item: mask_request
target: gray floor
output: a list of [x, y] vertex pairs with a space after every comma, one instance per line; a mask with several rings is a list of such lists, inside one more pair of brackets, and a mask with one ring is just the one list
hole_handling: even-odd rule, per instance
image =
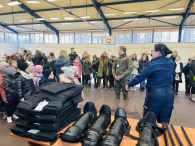
[[[95, 103], [97, 109], [99, 110], [102, 104], [106, 104], [109, 105], [112, 111], [112, 114], [114, 114], [116, 108], [121, 107], [125, 109], [129, 118], [139, 119], [142, 118], [143, 110], [143, 105], [145, 96], [145, 92], [142, 92], [138, 90], [136, 92], [132, 91], [129, 92], [129, 101], [127, 102], [123, 102], [123, 100], [115, 100], [115, 95], [113, 90], [111, 90], [105, 91], [101, 88], [100, 92], [93, 88], [86, 88], [88, 89], [84, 89], [85, 98], [83, 102], [78, 105], [82, 108], [87, 101], [91, 101]], [[179, 92], [177, 96], [175, 96], [175, 101], [174, 108], [171, 119], [171, 123], [178, 126], [183, 126], [193, 128], [195, 128], [195, 103], [193, 103], [188, 99], [190, 98], [186, 96], [184, 92]], [[10, 132], [10, 128], [15, 124], [13, 123], [9, 124], [5, 121], [7, 120], [2, 120], [2, 115], [0, 115], [0, 146], [27, 146], [27, 142], [9, 136]]]

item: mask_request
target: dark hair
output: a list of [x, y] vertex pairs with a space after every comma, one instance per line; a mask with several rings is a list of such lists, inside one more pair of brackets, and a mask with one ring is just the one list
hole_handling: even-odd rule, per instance
[[189, 58], [188, 61], [191, 61], [192, 59], [193, 58]]
[[50, 52], [50, 56], [54, 56], [54, 53], [52, 52]]
[[84, 59], [88, 59], [88, 57], [84, 57]]
[[120, 46], [120, 50], [123, 50], [126, 54], [126, 47], [124, 46]]
[[27, 50], [22, 51], [25, 53], [27, 53]]
[[165, 44], [159, 43], [160, 44], [155, 44], [154, 48], [155, 48], [156, 51], [160, 51], [162, 56], [167, 56], [167, 55], [172, 53], [172, 52]]
[[74, 49], [72, 46], [71, 50]]
[[137, 56], [135, 53], [132, 55], [132, 60], [134, 55], [135, 55], [135, 61], [138, 61]]

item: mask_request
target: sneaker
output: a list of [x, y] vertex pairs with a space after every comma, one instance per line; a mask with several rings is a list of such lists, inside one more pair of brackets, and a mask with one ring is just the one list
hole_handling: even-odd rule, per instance
[[134, 87], [133, 91], [136, 91], [136, 88]]
[[131, 91], [133, 91], [133, 88], [131, 86]]
[[90, 85], [89, 83], [88, 88], [91, 88], [91, 84]]
[[13, 113], [13, 118], [16, 119], [20, 118], [14, 114]]
[[8, 114], [4, 115], [2, 119], [5, 120], [7, 119], [7, 115]]
[[107, 88], [105, 86], [104, 90], [107, 91]]
[[98, 87], [98, 91], [100, 91], [100, 87]]
[[8, 123], [12, 123], [12, 118], [11, 117], [7, 117], [7, 121]]

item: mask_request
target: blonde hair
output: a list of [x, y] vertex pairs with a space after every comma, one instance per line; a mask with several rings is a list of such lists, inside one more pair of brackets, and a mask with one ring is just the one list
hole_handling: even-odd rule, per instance
[[[178, 54], [178, 53], [176, 50], [172, 52], [172, 56], [176, 51], [177, 53]], [[177, 56], [178, 56], [178, 55], [177, 55]]]
[[49, 55], [48, 58], [52, 56], [50, 55]]
[[175, 58], [179, 57], [180, 60], [180, 56], [177, 55]]
[[13, 62], [18, 62], [15, 60], [9, 60], [9, 65], [12, 65]]
[[32, 53], [29, 49], [27, 52], [27, 55], [29, 51], [31, 53], [28, 55], [32, 55]]
[[42, 51], [38, 50], [34, 51], [39, 54], [42, 54]]
[[68, 61], [68, 57], [67, 52], [66, 50], [61, 50], [59, 55], [57, 59], [58, 61], [60, 57], [61, 58], [65, 58], [66, 61]]
[[106, 51], [102, 51], [100, 58], [105, 52], [107, 55]]

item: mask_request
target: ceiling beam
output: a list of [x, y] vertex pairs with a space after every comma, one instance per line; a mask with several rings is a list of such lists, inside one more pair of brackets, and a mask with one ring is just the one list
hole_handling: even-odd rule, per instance
[[5, 25], [1, 23], [0, 22], [0, 26], [1, 26], [17, 34], [18, 32], [12, 29], [6, 25]]
[[[32, 17], [37, 18], [42, 18], [37, 14], [35, 13], [28, 7], [20, 1], [21, 4], [19, 5], [18, 6], [32, 16]], [[58, 37], [58, 43], [59, 41], [59, 31], [51, 25], [51, 24], [44, 20], [38, 20], [48, 28], [52, 30]]]
[[[158, 0], [131, 0], [133, 1], [128, 1], [114, 2], [106, 3], [102, 3], [101, 6], [109, 6], [113, 5], [128, 4], [142, 2], [147, 2], [156, 1], [160, 1]], [[50, 8], [46, 9], [43, 9], [31, 10], [33, 13], [38, 12], [53, 11], [60, 10], [57, 8]], [[88, 5], [85, 5], [71, 6], [71, 9], [85, 8], [88, 7], [88, 8], [90, 7], [94, 7], [94, 5], [92, 4]], [[26, 13], [26, 11], [19, 11], [17, 12], [12, 12], [14, 13], [10, 12], [6, 13], [1, 13], [0, 15], [6, 15], [19, 14]], [[66, 7], [61, 7], [64, 9], [70, 9], [70, 6]]]
[[151, 18], [148, 18], [151, 20], [163, 23], [175, 26], [180, 26], [178, 25], [167, 22], [155, 19]]
[[100, 17], [102, 21], [106, 27], [109, 33], [110, 36], [111, 34], [111, 28], [109, 24], [107, 19], [105, 17], [100, 7], [101, 7], [100, 3], [96, 3], [98, 2], [95, 0], [91, 0]]
[[181, 39], [182, 29], [186, 21], [190, 14], [190, 11], [193, 6], [193, 4], [195, 0], [190, 0], [187, 8], [185, 13], [184, 13], [182, 21], [179, 28], [179, 33], [178, 42], [181, 42]]

